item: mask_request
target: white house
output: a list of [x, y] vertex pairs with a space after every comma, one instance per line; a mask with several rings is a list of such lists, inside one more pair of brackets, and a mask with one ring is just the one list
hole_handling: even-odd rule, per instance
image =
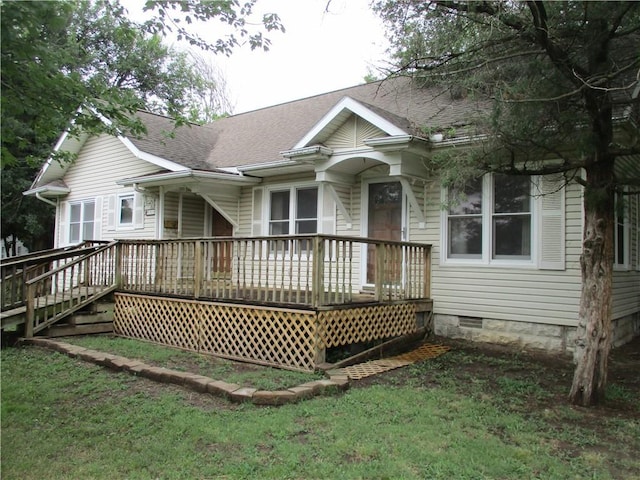
[[[244, 237], [299, 233], [320, 233], [431, 244], [431, 287], [435, 332], [441, 335], [557, 351], [571, 351], [577, 320], [581, 284], [580, 261], [583, 218], [582, 188], [574, 183], [561, 190], [555, 177], [511, 177], [487, 174], [468, 189], [465, 203], [445, 209], [447, 194], [425, 166], [425, 159], [444, 149], [461, 149], [474, 142], [473, 113], [484, 106], [467, 98], [452, 98], [446, 92], [418, 87], [407, 78], [397, 78], [340, 90], [217, 120], [211, 125], [174, 128], [170, 119], [144, 112], [139, 113], [149, 132], [142, 138], [103, 136], [74, 138], [64, 134], [55, 148], [78, 154], [74, 163], [46, 162], [27, 194], [56, 202], [56, 248], [89, 239], [164, 239], [218, 236]], [[637, 196], [628, 198], [617, 228], [614, 289], [615, 345], [640, 334], [640, 202]], [[358, 275], [361, 289], [372, 282], [363, 250]], [[424, 133], [438, 129], [450, 132], [443, 139]]]

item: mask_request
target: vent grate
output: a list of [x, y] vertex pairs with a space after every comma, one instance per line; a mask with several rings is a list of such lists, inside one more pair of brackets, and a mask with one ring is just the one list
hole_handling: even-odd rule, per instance
[[477, 317], [473, 317], [459, 316], [459, 327], [481, 329], [483, 326], [482, 318]]

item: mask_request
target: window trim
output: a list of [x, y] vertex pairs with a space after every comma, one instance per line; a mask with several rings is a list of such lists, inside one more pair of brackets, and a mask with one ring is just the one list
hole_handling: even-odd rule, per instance
[[[86, 199], [68, 202], [68, 207], [66, 231], [66, 243], [70, 245], [76, 244], [88, 240], [95, 240], [96, 234], [96, 223], [97, 202], [95, 198]], [[85, 205], [91, 203], [93, 204], [94, 214], [90, 222], [84, 220], [85, 212]], [[72, 207], [80, 205], [80, 222], [72, 222]], [[85, 227], [85, 223], [92, 223], [93, 225], [91, 239], [84, 239], [83, 234]], [[80, 225], [79, 234], [79, 239], [75, 240], [71, 238], [71, 227], [78, 224]]]
[[294, 185], [273, 185], [265, 188], [265, 199], [263, 213], [265, 232], [268, 236], [271, 236], [271, 207], [272, 193], [281, 192], [289, 192], [289, 216], [288, 220], [290, 232], [284, 235], [295, 235], [296, 222], [300, 220], [312, 220], [309, 218], [297, 218], [297, 191], [300, 190], [313, 188], [317, 189], [316, 215], [316, 230], [315, 234], [319, 233], [320, 211], [320, 201], [321, 203], [320, 187], [317, 183], [307, 182]]
[[[482, 179], [482, 203], [483, 207], [481, 215], [482, 220], [482, 252], [480, 256], [468, 257], [449, 257], [449, 208], [441, 208], [441, 246], [440, 265], [480, 266], [503, 267], [510, 268], [514, 267], [534, 269], [538, 268], [537, 254], [540, 240], [538, 214], [540, 208], [534, 192], [534, 184], [539, 178], [531, 175], [530, 200], [530, 211], [526, 214], [530, 216], [531, 228], [530, 249], [531, 253], [529, 258], [493, 258], [493, 222], [495, 205], [494, 184], [494, 174], [490, 173], [484, 175]], [[448, 204], [448, 188], [441, 188], [441, 198], [443, 206]]]
[[[116, 229], [121, 230], [129, 230], [134, 229], [135, 225], [136, 205], [136, 197], [135, 193], [132, 192], [119, 194], [117, 196], [116, 226]], [[126, 198], [131, 198], [131, 223], [121, 223], [122, 213], [122, 201]]]
[[[613, 269], [616, 271], [629, 271], [632, 269], [631, 262], [631, 220], [630, 216], [631, 210], [631, 204], [629, 200], [629, 196], [620, 194], [615, 196], [614, 209], [614, 237], [613, 241], [614, 253]], [[618, 203], [620, 197], [623, 202], [622, 228], [623, 230], [622, 246], [624, 259], [623, 263], [618, 263], [619, 250], [618, 249], [618, 224]]]
[[[297, 220], [311, 220], [307, 218], [303, 219], [297, 218], [297, 192], [298, 190], [315, 188], [317, 192], [316, 209], [316, 232], [307, 234], [299, 234], [302, 235], [315, 235], [320, 233], [320, 228], [322, 193], [321, 186], [314, 182], [303, 182], [294, 185], [288, 184], [269, 185], [264, 188], [263, 207], [263, 220], [262, 225], [267, 236], [272, 236], [271, 231], [271, 207], [272, 193], [277, 192], [289, 192], [289, 233], [282, 235], [296, 235], [295, 231]], [[276, 253], [281, 252], [281, 249], [273, 250], [269, 247], [269, 255], [272, 256]], [[298, 256], [300, 252], [293, 252], [294, 256]]]

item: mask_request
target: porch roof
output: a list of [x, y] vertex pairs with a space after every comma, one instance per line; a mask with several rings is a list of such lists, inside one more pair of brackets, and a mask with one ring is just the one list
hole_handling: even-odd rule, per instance
[[129, 186], [133, 185], [150, 186], [167, 186], [176, 184], [183, 185], [189, 182], [204, 184], [212, 183], [218, 186], [220, 181], [233, 184], [236, 186], [249, 185], [254, 185], [261, 182], [259, 178], [241, 175], [236, 173], [227, 172], [220, 170], [212, 171], [194, 170], [188, 169], [175, 172], [167, 171], [136, 177], [125, 178], [116, 182], [118, 185]]

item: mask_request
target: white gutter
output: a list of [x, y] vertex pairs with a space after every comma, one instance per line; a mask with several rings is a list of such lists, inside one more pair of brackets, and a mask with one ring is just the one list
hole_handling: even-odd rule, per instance
[[365, 145], [375, 148], [378, 147], [383, 147], [394, 146], [411, 143], [414, 140], [423, 140], [418, 137], [415, 137], [411, 135], [395, 135], [397, 136], [372, 138], [364, 140]]
[[280, 152], [281, 155], [287, 158], [298, 157], [310, 157], [308, 156], [327, 158], [332, 155], [333, 151], [332, 149], [319, 145], [315, 145]]
[[40, 193], [35, 193], [35, 197], [39, 200], [44, 202], [52, 206], [57, 207], [57, 203], [49, 199], [42, 197]]
[[291, 160], [280, 160], [280, 161], [258, 164], [237, 167], [240, 172], [250, 172], [256, 170], [263, 170], [279, 168], [293, 166], [299, 166], [300, 164], [299, 162]]
[[164, 182], [188, 179], [219, 180], [233, 183], [250, 184], [257, 184], [261, 179], [232, 174], [215, 172], [195, 172], [192, 170], [181, 170], [183, 171], [172, 172], [142, 177], [135, 177], [126, 179], [118, 180], [116, 184], [125, 186], [132, 185], [157, 183]]

